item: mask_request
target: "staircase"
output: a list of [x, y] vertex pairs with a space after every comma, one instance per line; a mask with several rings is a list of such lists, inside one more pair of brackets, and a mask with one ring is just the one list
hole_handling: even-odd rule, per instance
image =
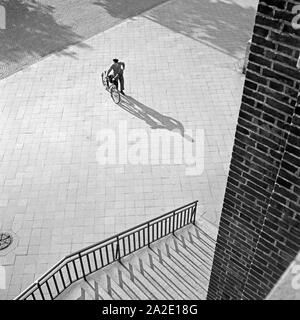
[[196, 220], [197, 201], [195, 201], [123, 232], [66, 256], [56, 264], [18, 296], [14, 300], [139, 300], [175, 300], [181, 300], [206, 299], [210, 277], [217, 234], [216, 228], [204, 220]]
[[73, 284], [59, 295], [55, 300], [173, 300], [205, 300], [208, 287], [213, 259], [215, 240], [217, 236], [217, 229], [204, 220], [199, 220], [194, 224], [188, 225], [165, 237], [153, 243], [148, 247], [143, 248], [87, 276], [86, 280], [82, 279]]

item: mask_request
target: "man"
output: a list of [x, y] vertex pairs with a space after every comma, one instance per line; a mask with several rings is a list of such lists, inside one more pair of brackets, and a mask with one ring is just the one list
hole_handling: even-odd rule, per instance
[[124, 80], [123, 73], [125, 69], [125, 63], [123, 62], [121, 62], [117, 59], [113, 59], [113, 63], [107, 72], [107, 76], [109, 76], [110, 72], [113, 71], [113, 81], [119, 81], [120, 83], [120, 89], [121, 94], [125, 95], [124, 90]]

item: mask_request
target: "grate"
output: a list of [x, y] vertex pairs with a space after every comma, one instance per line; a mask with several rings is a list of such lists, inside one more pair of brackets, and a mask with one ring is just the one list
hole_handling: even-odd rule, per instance
[[0, 233], [0, 250], [3, 250], [7, 248], [12, 242], [12, 236], [8, 233]]

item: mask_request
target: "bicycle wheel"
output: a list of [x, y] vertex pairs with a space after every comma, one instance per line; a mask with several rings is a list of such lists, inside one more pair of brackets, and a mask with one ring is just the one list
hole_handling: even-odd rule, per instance
[[120, 94], [118, 90], [114, 87], [112, 87], [110, 93], [111, 93], [111, 97], [116, 104], [118, 104], [120, 101]]

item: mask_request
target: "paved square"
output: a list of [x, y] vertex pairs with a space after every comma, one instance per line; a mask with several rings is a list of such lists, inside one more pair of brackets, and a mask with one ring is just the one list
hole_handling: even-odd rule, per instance
[[[244, 54], [246, 43], [251, 35], [257, 1], [213, 1], [173, 0], [124, 22], [87, 40], [80, 46], [69, 47], [64, 55], [52, 55], [7, 78], [0, 81], [0, 136], [0, 208], [1, 230], [15, 232], [18, 244], [14, 250], [4, 256], [0, 254], [0, 263], [6, 270], [6, 290], [0, 290], [0, 299], [12, 299], [64, 255], [194, 200], [199, 200], [198, 214], [217, 226], [221, 210], [243, 84], [243, 78], [238, 67]], [[150, 136], [154, 131], [166, 136], [174, 127], [184, 131], [205, 129], [204, 170], [201, 175], [187, 176], [185, 164], [147, 164], [143, 165], [121, 164], [100, 165], [97, 159], [100, 144], [99, 133], [104, 129], [110, 129], [117, 133], [121, 123], [126, 123], [128, 130], [141, 129]], [[119, 105], [115, 105], [101, 84], [100, 73], [109, 66], [114, 56], [126, 62], [125, 79], [125, 88], [128, 98]]]

